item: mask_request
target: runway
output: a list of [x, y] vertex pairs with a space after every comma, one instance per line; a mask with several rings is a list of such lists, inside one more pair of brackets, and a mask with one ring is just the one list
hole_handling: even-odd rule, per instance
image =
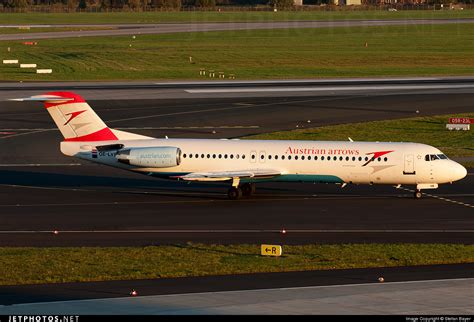
[[[452, 265], [443, 265], [331, 270], [273, 273], [243, 274], [223, 276], [212, 276], [173, 278], [164, 278], [149, 280], [138, 280], [48, 284], [9, 286], [0, 286], [0, 312], [11, 312], [17, 314], [33, 314], [57, 312], [58, 305], [71, 305], [67, 310], [61, 309], [63, 313], [81, 310], [81, 314], [92, 314], [91, 311], [96, 309], [93, 301], [83, 303], [90, 303], [85, 305], [73, 300], [111, 299], [127, 300], [131, 289], [136, 289], [141, 299], [146, 300], [153, 296], [172, 296], [177, 298], [194, 295], [203, 298], [217, 292], [239, 292], [243, 293], [251, 291], [265, 292], [278, 291], [284, 293], [295, 289], [319, 287], [319, 294], [335, 296], [324, 289], [345, 287], [345, 295], [353, 287], [382, 287], [377, 278], [383, 277], [387, 285], [393, 284], [428, 283], [442, 280], [449, 285], [461, 281], [468, 287], [472, 284], [474, 264], [454, 264]], [[122, 306], [118, 305], [106, 308], [100, 304], [101, 311], [94, 314], [112, 312]], [[128, 314], [137, 309], [137, 314], [145, 314], [143, 307], [130, 305]], [[338, 305], [331, 314], [336, 314], [342, 303], [337, 295], [332, 301]], [[181, 311], [186, 310], [192, 302], [172, 308]], [[166, 313], [167, 308], [160, 308], [160, 305], [153, 305], [157, 313]], [[303, 306], [288, 303], [286, 309], [301, 309]], [[307, 312], [322, 314], [319, 309], [309, 306]], [[432, 292], [423, 296], [424, 301], [437, 295]], [[228, 303], [223, 301], [219, 303], [213, 303], [212, 307], [220, 307]], [[456, 297], [463, 296], [469, 303], [470, 295], [457, 293]], [[272, 303], [278, 298], [261, 296], [257, 301], [267, 298], [272, 298]], [[397, 307], [391, 298], [392, 305], [385, 305], [382, 307]], [[459, 312], [460, 302], [453, 301]], [[416, 284], [418, 289], [424, 289], [423, 284]], [[368, 304], [372, 299], [366, 298], [363, 303]], [[444, 310], [448, 305], [445, 301], [442, 306]], [[234, 300], [230, 302], [236, 304], [240, 301]], [[372, 294], [378, 291], [372, 290]], [[266, 305], [259, 308], [263, 309]]]
[[[334, 21], [300, 21], [278, 22], [253, 22], [199, 23], [174, 23], [152, 24], [113, 24], [95, 25], [101, 27], [108, 27], [113, 29], [78, 31], [68, 31], [29, 33], [11, 34], [0, 34], [0, 41], [5, 40], [25, 40], [52, 39], [78, 37], [103, 36], [137, 35], [152, 34], [164, 34], [190, 32], [222, 31], [237, 30], [274, 29], [307, 28], [359, 27], [375, 26], [418, 25], [453, 24], [473, 23], [474, 19], [467, 18], [465, 19], [428, 19], [392, 20], [356, 20]], [[57, 25], [64, 27], [79, 27], [85, 25]], [[36, 25], [33, 27], [52, 27], [52, 25]], [[10, 27], [13, 25], [4, 25], [4, 27]], [[92, 28], [94, 25], [86, 25]]]
[[[421, 200], [413, 200], [411, 187], [396, 188], [388, 186], [347, 186], [289, 183], [284, 184], [270, 183], [258, 185], [258, 192], [254, 197], [234, 202], [226, 200], [226, 184], [188, 184], [159, 180], [87, 163], [62, 156], [58, 150], [60, 136], [48, 114], [36, 104], [20, 102], [4, 102], [0, 111], [0, 196], [0, 246], [98, 246], [151, 245], [189, 242], [220, 243], [247, 243], [276, 242], [286, 244], [358, 242], [423, 242], [473, 243], [474, 229], [472, 214], [474, 202], [472, 169], [466, 178], [452, 185], [444, 185]], [[406, 91], [388, 90], [327, 93], [308, 93], [303, 98], [278, 92], [259, 97], [233, 95], [229, 97], [181, 97], [187, 86], [167, 90], [170, 98], [152, 99], [137, 99], [130, 89], [128, 99], [106, 100], [98, 89], [83, 89], [85, 98], [89, 92], [99, 98], [89, 102], [109, 126], [157, 137], [233, 138], [251, 134], [331, 124], [451, 113], [472, 112], [473, 89], [429, 89]], [[13, 92], [1, 91], [2, 98], [14, 94], [26, 94], [15, 88]], [[139, 92], [159, 92], [159, 89], [134, 89]]]

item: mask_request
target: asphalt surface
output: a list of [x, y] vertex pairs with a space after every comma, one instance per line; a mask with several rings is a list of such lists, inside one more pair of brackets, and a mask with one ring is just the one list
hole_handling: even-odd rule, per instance
[[474, 264], [456, 264], [452, 265], [442, 265], [359, 269], [297, 272], [247, 274], [220, 276], [215, 276], [122, 281], [45, 284], [14, 286], [0, 286], [0, 305], [9, 305], [21, 303], [47, 302], [105, 298], [117, 298], [129, 296], [133, 289], [137, 291], [140, 296], [211, 292], [245, 290], [268, 289], [339, 285], [363, 284], [378, 283], [379, 277], [383, 277], [386, 282], [395, 282], [468, 278], [474, 277]]
[[[28, 39], [32, 40], [43, 39], [51, 39], [77, 37], [100, 36], [135, 35], [152, 34], [163, 34], [189, 32], [220, 31], [237, 30], [272, 29], [307, 28], [351, 27], [374, 26], [405, 25], [421, 25], [452, 24], [473, 23], [474, 19], [467, 18], [465, 19], [421, 19], [399, 20], [358, 20], [336, 21], [301, 21], [279, 22], [253, 22], [199, 23], [170, 23], [162, 24], [122, 25], [106, 24], [98, 26], [112, 27], [117, 29], [56, 32], [9, 34], [0, 35], [0, 40], [19, 40]], [[64, 27], [73, 27], [77, 25], [61, 25]], [[94, 25], [87, 25], [90, 27]]]
[[[399, 189], [389, 186], [347, 186], [289, 183], [267, 183], [258, 185], [258, 192], [254, 197], [236, 202], [226, 200], [227, 184], [190, 184], [159, 180], [88, 163], [62, 156], [57, 147], [61, 138], [48, 114], [36, 104], [21, 102], [3, 102], [0, 111], [0, 246], [149, 245], [188, 242], [252, 243], [279, 242], [288, 244], [352, 242], [437, 242], [473, 243], [473, 172], [460, 182], [431, 191], [421, 200], [413, 200], [411, 187]], [[171, 99], [136, 99], [92, 100], [91, 105], [110, 126], [157, 137], [231, 138], [250, 134], [330, 124], [472, 111], [474, 92], [470, 90], [417, 90], [400, 92], [387, 90], [344, 93], [295, 97], [280, 93], [263, 97], [197, 98], [179, 98], [185, 89], [173, 90]], [[87, 100], [87, 92], [100, 96], [100, 92], [93, 88], [82, 93]], [[6, 97], [12, 93], [1, 91]], [[285, 228], [286, 234], [279, 233]], [[141, 89], [137, 91], [157, 91]]]

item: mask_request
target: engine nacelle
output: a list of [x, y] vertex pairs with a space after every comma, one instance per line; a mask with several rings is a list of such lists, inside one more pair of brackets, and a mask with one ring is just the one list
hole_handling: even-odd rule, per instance
[[116, 157], [119, 162], [135, 166], [143, 167], [164, 168], [178, 166], [181, 161], [181, 150], [176, 147], [147, 147], [143, 148], [129, 148], [118, 151]]

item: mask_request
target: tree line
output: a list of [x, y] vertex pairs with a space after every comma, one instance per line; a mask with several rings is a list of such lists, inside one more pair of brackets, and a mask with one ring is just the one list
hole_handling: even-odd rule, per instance
[[[0, 0], [0, 6], [7, 8], [26, 8], [36, 6], [61, 6], [66, 7], [70, 10], [91, 8], [110, 9], [123, 9], [128, 8], [134, 10], [138, 10], [142, 8], [162, 8], [179, 9], [183, 7], [211, 8], [218, 6], [248, 6], [267, 5], [274, 6], [278, 8], [288, 8], [293, 6], [293, 0]], [[461, 1], [455, 0], [427, 0], [425, 4], [452, 3], [460, 2], [470, 4], [474, 3], [474, 0], [465, 0]], [[332, 4], [334, 0], [304, 0], [304, 4], [311, 4], [315, 5], [326, 4]], [[362, 0], [362, 4], [370, 4], [375, 5], [386, 2], [383, 0]], [[400, 3], [410, 3], [410, 0], [406, 0]]]
[[[210, 8], [218, 6], [245, 6], [268, 5], [276, 6], [280, 8], [288, 7], [293, 5], [293, 0], [0, 0], [0, 6], [7, 8], [24, 8], [36, 6], [62, 6], [71, 9], [84, 9], [93, 7], [104, 9], [117, 9], [128, 8], [132, 9], [147, 8], [169, 8], [178, 9], [182, 7], [193, 7]], [[318, 0], [322, 3], [329, 3], [330, 0]]]

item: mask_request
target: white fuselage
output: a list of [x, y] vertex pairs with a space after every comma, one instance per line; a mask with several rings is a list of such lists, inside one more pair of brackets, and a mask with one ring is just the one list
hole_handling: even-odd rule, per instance
[[[415, 143], [316, 141], [250, 140], [181, 139], [145, 139], [143, 140], [129, 140], [90, 142], [61, 142], [61, 151], [67, 155], [111, 166], [166, 178], [174, 175], [198, 172], [239, 171], [250, 169], [269, 169], [278, 171], [282, 174], [270, 180], [275, 181], [298, 181], [367, 184], [438, 184], [452, 182], [463, 178], [466, 174], [465, 168], [450, 159], [438, 159], [432, 160], [426, 155], [442, 155], [441, 151], [429, 145]], [[179, 165], [165, 168], [131, 166], [118, 162], [115, 151], [99, 151], [93, 156], [90, 150], [98, 146], [118, 143], [123, 144], [125, 148], [172, 146], [181, 149], [181, 161]], [[370, 161], [375, 154], [375, 159]]]

